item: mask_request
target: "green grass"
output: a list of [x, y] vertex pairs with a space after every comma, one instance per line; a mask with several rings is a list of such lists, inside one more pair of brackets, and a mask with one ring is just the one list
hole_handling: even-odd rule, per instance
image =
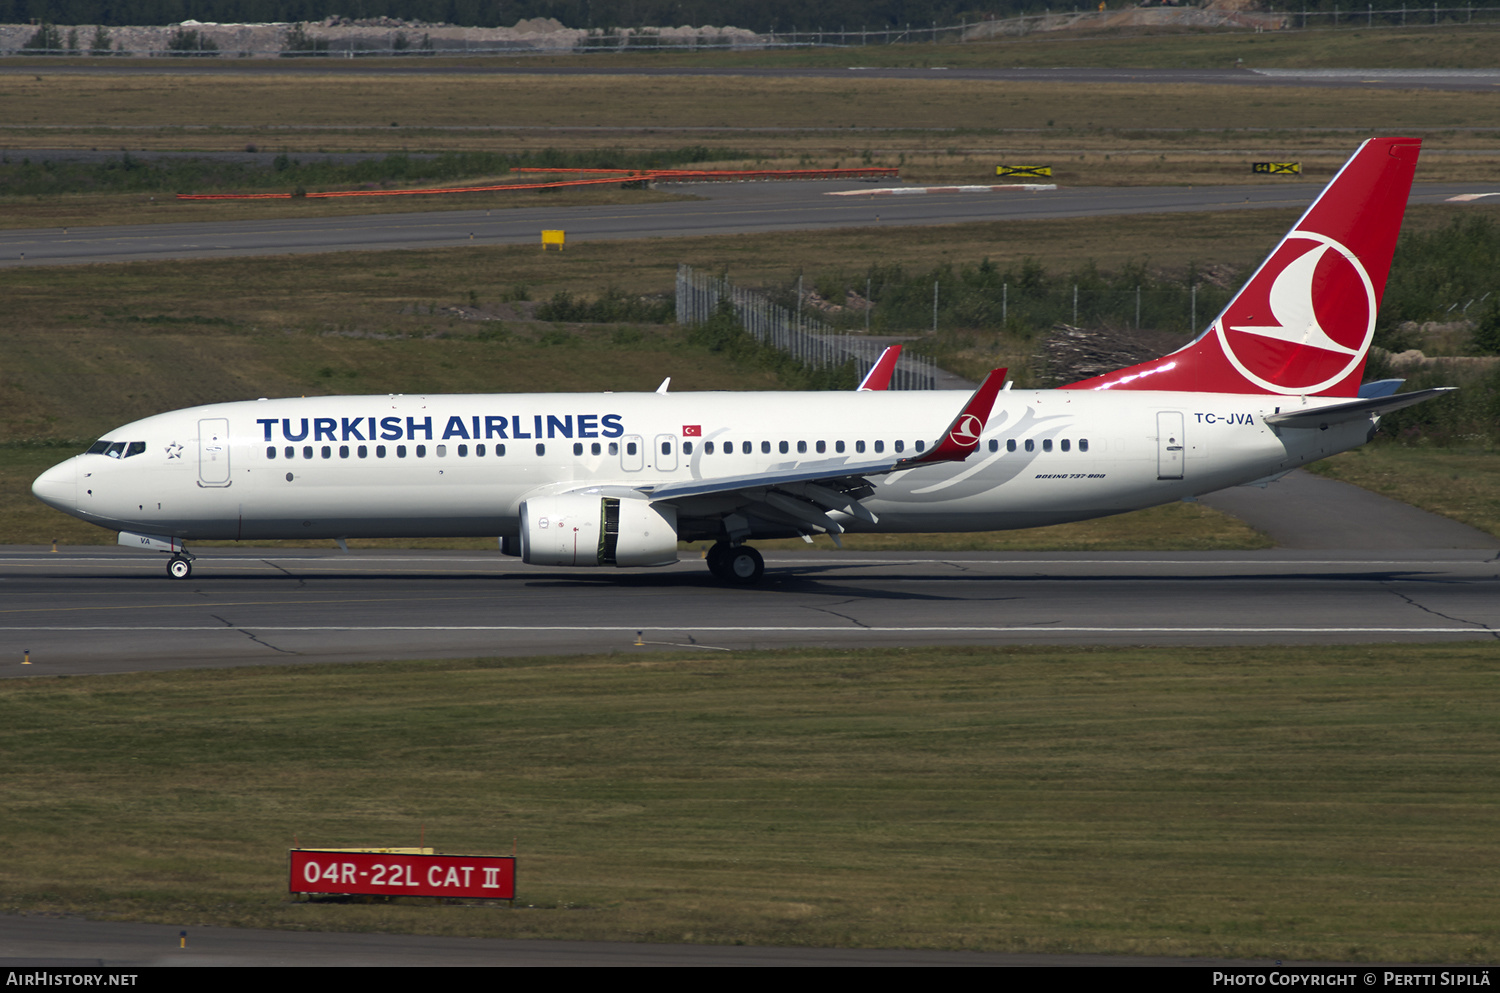
[[[611, 656], [250, 669], [49, 679], [42, 658], [30, 679], [0, 682], [6, 796], [0, 826], [11, 847], [0, 910], [172, 923], [541, 938], [876, 947], [919, 947], [1329, 960], [1487, 962], [1499, 956], [1493, 828], [1500, 778], [1496, 654], [1491, 644], [1327, 648], [889, 650]], [[286, 848], [414, 845], [422, 835], [441, 852], [508, 852], [514, 838], [521, 858], [519, 907], [297, 904], [286, 898]]]

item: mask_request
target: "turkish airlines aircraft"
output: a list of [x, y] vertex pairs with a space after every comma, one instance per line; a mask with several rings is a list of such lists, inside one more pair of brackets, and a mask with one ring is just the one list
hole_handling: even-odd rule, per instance
[[222, 403], [156, 415], [125, 425], [34, 481], [34, 495], [55, 508], [116, 531], [122, 544], [170, 552], [168, 575], [187, 579], [193, 564], [184, 541], [499, 535], [503, 550], [545, 566], [657, 566], [677, 562], [679, 540], [712, 542], [707, 565], [718, 578], [746, 584], [760, 579], [764, 563], [747, 539], [867, 532], [982, 531], [1049, 525], [1125, 512], [1247, 483], [1263, 483], [1305, 463], [1357, 446], [1371, 437], [1381, 414], [1427, 399], [1442, 389], [1395, 395], [1396, 381], [1359, 386], [1420, 146], [1418, 139], [1384, 138], [1366, 141], [1207, 330], [1168, 356], [1051, 391], [1002, 390], [1005, 370], [995, 370], [974, 394], [885, 390], [894, 354], [855, 392], [807, 393], [647, 393], [320, 397]]

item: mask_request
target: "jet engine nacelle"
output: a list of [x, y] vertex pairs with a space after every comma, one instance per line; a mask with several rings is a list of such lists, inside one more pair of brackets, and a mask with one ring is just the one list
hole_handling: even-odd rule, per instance
[[520, 507], [522, 560], [528, 564], [562, 566], [610, 566], [631, 567], [668, 565], [677, 563], [677, 525], [675, 508], [656, 506], [642, 498], [604, 496], [596, 491], [543, 496], [524, 500]]

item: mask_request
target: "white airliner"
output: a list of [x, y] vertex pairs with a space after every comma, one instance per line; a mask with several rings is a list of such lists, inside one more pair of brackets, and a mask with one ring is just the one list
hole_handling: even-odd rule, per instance
[[377, 537], [499, 536], [503, 550], [545, 566], [657, 566], [677, 562], [679, 540], [711, 542], [708, 568], [726, 582], [758, 581], [764, 563], [748, 539], [868, 532], [980, 531], [1034, 527], [1116, 514], [1270, 478], [1369, 440], [1381, 414], [1435, 396], [1441, 389], [1394, 395], [1398, 381], [1359, 385], [1420, 146], [1418, 139], [1382, 138], [1365, 142], [1208, 329], [1172, 355], [1051, 391], [1003, 390], [1004, 370], [995, 370], [975, 393], [885, 390], [893, 354], [858, 391], [802, 393], [654, 393], [340, 396], [226, 402], [156, 415], [122, 426], [34, 481], [34, 495], [55, 508], [115, 531], [121, 544], [170, 552], [168, 575], [183, 580], [193, 571], [187, 540]]

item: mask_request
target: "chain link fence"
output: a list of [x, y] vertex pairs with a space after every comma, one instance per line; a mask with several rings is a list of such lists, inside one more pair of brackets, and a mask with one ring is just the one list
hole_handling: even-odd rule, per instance
[[[856, 335], [841, 333], [806, 314], [798, 314], [776, 304], [762, 294], [734, 285], [724, 278], [694, 271], [689, 265], [678, 266], [676, 285], [676, 315], [679, 324], [694, 325], [707, 321], [727, 300], [743, 328], [755, 339], [784, 353], [812, 370], [837, 368], [853, 362], [862, 380], [886, 346]], [[936, 389], [937, 369], [932, 360], [903, 351], [891, 382], [890, 389], [925, 390]]]

